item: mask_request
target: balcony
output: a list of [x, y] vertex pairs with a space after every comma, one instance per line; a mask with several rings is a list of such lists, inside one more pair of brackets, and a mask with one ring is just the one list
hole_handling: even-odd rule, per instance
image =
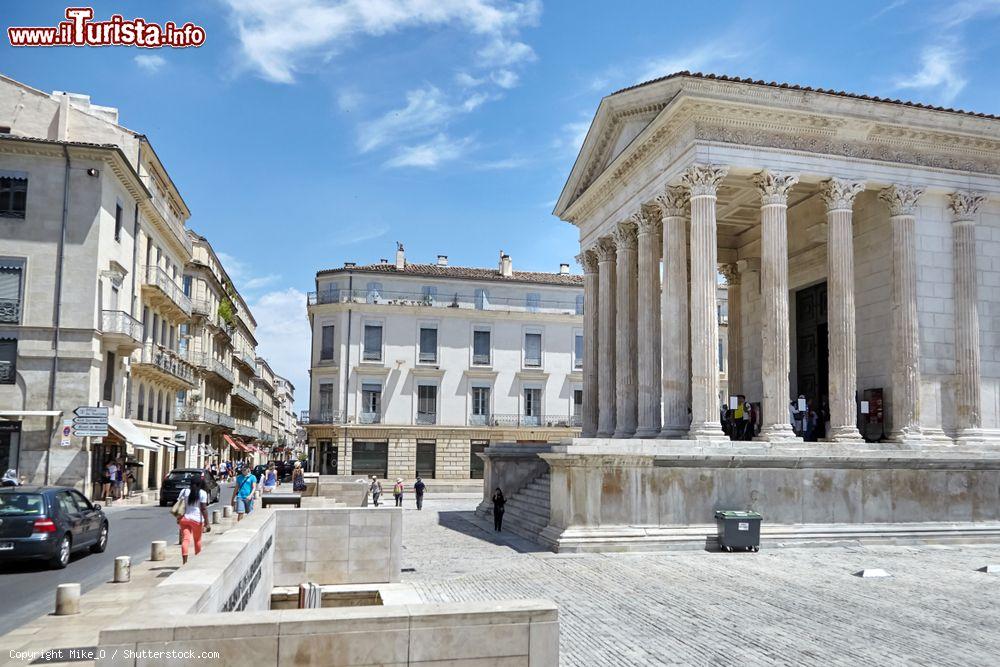
[[437, 423], [437, 413], [428, 413], [418, 412], [416, 416], [416, 424], [421, 425], [432, 425]]
[[423, 293], [359, 289], [351, 290], [339, 289], [310, 292], [307, 296], [307, 306], [354, 303], [367, 304], [432, 308], [455, 308], [507, 312], [582, 315], [575, 299], [528, 300], [526, 296], [512, 297], [492, 297], [482, 294], [443, 293], [439, 295], [427, 295]]
[[200, 367], [207, 373], [212, 374], [223, 381], [231, 385], [235, 383], [235, 376], [232, 370], [223, 362], [213, 356], [209, 353], [202, 353], [196, 356], [196, 364]]
[[343, 423], [343, 418], [344, 414], [342, 410], [322, 410], [315, 413], [302, 413], [299, 420], [303, 424], [336, 424]]
[[566, 415], [539, 415], [495, 414], [491, 416], [490, 425], [504, 427], [548, 427], [571, 428], [579, 425], [579, 417], [573, 417]]
[[153, 305], [173, 310], [176, 317], [181, 318], [189, 318], [192, 313], [192, 303], [190, 297], [185, 294], [182, 289], [160, 266], [146, 266], [144, 270], [145, 280], [143, 286], [144, 292], [149, 292]]
[[18, 324], [20, 321], [21, 301], [18, 297], [17, 299], [0, 299], [0, 323], [7, 324]]
[[235, 427], [235, 419], [229, 415], [212, 410], [196, 404], [190, 405], [178, 406], [176, 412], [176, 422], [202, 422], [221, 427], [224, 429], [231, 430]]
[[244, 350], [234, 350], [232, 357], [234, 361], [241, 363], [248, 368], [251, 372], [252, 377], [257, 375], [257, 369], [255, 357], [253, 354]]
[[240, 424], [235, 424], [234, 432], [237, 436], [254, 439], [260, 439], [261, 433], [259, 430], [253, 427]]
[[195, 387], [195, 368], [179, 353], [153, 343], [147, 343], [142, 346], [139, 357], [133, 364], [134, 370], [141, 374], [146, 373], [158, 379], [181, 389], [189, 389]]
[[377, 424], [381, 423], [381, 414], [377, 412], [361, 412], [358, 416], [358, 424]]
[[473, 426], [487, 426], [491, 425], [492, 421], [492, 416], [488, 414], [471, 414], [469, 417], [469, 424]]
[[211, 319], [214, 314], [210, 305], [210, 302], [206, 299], [191, 299], [192, 309], [192, 315], [199, 315]]
[[251, 408], [259, 411], [261, 408], [261, 401], [252, 391], [241, 385], [235, 384], [232, 389], [232, 397], [239, 400]]
[[142, 345], [142, 326], [140, 322], [126, 312], [118, 310], [101, 310], [101, 331], [104, 338], [117, 344], [120, 349], [124, 348], [128, 353]]

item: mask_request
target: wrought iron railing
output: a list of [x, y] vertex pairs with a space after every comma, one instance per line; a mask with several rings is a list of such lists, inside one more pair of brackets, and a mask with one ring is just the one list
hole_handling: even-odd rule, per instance
[[561, 415], [541, 415], [495, 414], [490, 417], [490, 425], [494, 426], [535, 427], [572, 427], [579, 426], [579, 418], [575, 416]]
[[363, 424], [376, 424], [381, 423], [381, 413], [377, 412], [361, 412], [358, 416], [358, 423]]
[[142, 325], [139, 321], [126, 312], [119, 310], [102, 310], [101, 327], [102, 332], [108, 334], [122, 334], [127, 336], [138, 342], [142, 342]]
[[141, 349], [139, 363], [151, 365], [189, 384], [194, 384], [195, 375], [194, 366], [185, 359], [180, 352], [177, 352], [153, 343], [146, 343]]
[[437, 363], [437, 352], [419, 352], [419, 363]]
[[262, 433], [256, 428], [236, 423], [234, 430], [235, 434], [241, 437], [259, 439]]
[[322, 410], [318, 412], [304, 412], [300, 415], [299, 422], [302, 424], [333, 424], [342, 423], [344, 414], [342, 410]]
[[490, 354], [473, 354], [473, 365], [482, 365], [487, 366], [491, 364]]
[[471, 414], [469, 417], [469, 424], [476, 426], [486, 426], [491, 424], [492, 415], [486, 414]]
[[231, 384], [235, 383], [235, 375], [231, 368], [222, 361], [213, 356], [211, 353], [205, 352], [206, 353], [193, 354], [192, 359], [197, 365], [218, 375], [223, 378]]
[[177, 284], [161, 266], [150, 265], [145, 267], [146, 284], [155, 286], [163, 293], [186, 314], [190, 316], [192, 312], [192, 303], [190, 297], [186, 295], [180, 285]]
[[0, 323], [11, 324], [18, 324], [20, 320], [21, 304], [21, 300], [19, 299], [0, 299]]
[[232, 391], [232, 395], [238, 397], [247, 403], [259, 410], [261, 407], [261, 401], [252, 391], [238, 384], [234, 384]]
[[416, 424], [425, 425], [431, 425], [437, 423], [437, 413], [426, 413], [418, 412], [416, 416]]
[[423, 293], [361, 289], [350, 290], [344, 289], [328, 290], [309, 292], [307, 299], [307, 306], [340, 303], [367, 303], [371, 304], [455, 308], [502, 311], [507, 312], [537, 312], [582, 315], [582, 310], [576, 300], [552, 299], [529, 300], [526, 295], [515, 297], [494, 297], [484, 294], [442, 293], [438, 295], [428, 295]]

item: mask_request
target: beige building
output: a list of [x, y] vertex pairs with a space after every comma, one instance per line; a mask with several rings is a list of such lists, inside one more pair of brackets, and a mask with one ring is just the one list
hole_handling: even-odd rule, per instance
[[276, 375], [275, 380], [275, 414], [274, 412], [277, 445], [285, 451], [287, 456], [296, 456], [301, 453], [297, 446], [298, 421], [295, 411], [294, 385], [288, 380]]

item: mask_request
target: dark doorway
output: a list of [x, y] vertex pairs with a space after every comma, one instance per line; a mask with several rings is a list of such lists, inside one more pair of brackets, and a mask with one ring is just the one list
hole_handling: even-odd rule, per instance
[[826, 404], [828, 396], [828, 338], [827, 315], [827, 285], [825, 282], [797, 291], [796, 296], [796, 361], [798, 394], [804, 396], [818, 412], [820, 407]]
[[354, 441], [352, 445], [352, 475], [376, 476], [383, 479], [388, 477], [388, 442], [364, 442]]

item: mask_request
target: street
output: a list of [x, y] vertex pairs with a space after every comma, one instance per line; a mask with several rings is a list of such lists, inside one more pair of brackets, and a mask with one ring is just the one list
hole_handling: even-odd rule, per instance
[[[115, 556], [131, 555], [133, 564], [149, 559], [151, 541], [166, 539], [169, 547], [177, 543], [177, 523], [168, 508], [152, 505], [135, 506], [114, 506], [104, 509], [110, 523], [108, 548], [101, 554], [93, 554], [86, 550], [76, 553], [65, 570], [51, 570], [46, 563], [29, 561], [0, 564], [0, 598], [4, 603], [0, 613], [0, 636], [38, 616], [52, 612], [56, 585], [63, 583], [80, 583], [84, 592], [112, 579]], [[232, 493], [232, 485], [223, 485], [220, 498], [224, 503]], [[218, 503], [209, 508], [219, 508]]]

